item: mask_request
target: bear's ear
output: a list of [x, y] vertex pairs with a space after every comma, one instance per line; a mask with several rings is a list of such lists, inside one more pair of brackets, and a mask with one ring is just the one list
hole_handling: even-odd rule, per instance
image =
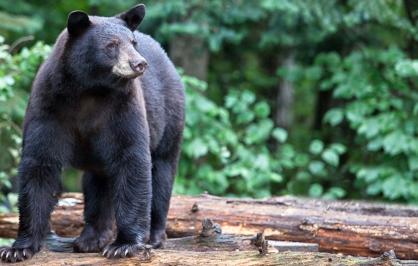
[[91, 24], [91, 20], [90, 22], [88, 15], [84, 12], [80, 11], [74, 11], [69, 14], [67, 22], [67, 27], [68, 33], [72, 36], [76, 36], [80, 34], [86, 30]]
[[129, 29], [133, 31], [136, 30], [139, 25], [142, 21], [145, 15], [145, 6], [144, 4], [140, 4], [123, 13], [116, 16], [116, 17], [120, 18], [125, 21]]

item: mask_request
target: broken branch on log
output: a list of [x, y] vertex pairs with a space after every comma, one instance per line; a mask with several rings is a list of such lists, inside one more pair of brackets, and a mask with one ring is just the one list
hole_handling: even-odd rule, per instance
[[[418, 208], [407, 206], [356, 202], [298, 199], [291, 197], [281, 197], [264, 200], [227, 199], [208, 195], [203, 195], [198, 197], [184, 196], [176, 196], [172, 198], [168, 219], [167, 233], [169, 237], [180, 237], [198, 235], [201, 229], [201, 222], [206, 218], [211, 218], [215, 222], [221, 225], [223, 233], [228, 234], [252, 236], [263, 231], [266, 239], [272, 240], [318, 243], [320, 251], [331, 252], [337, 252], [359, 256], [378, 256], [384, 252], [393, 250], [398, 258], [407, 259], [418, 259]], [[61, 199], [52, 216], [52, 226], [59, 235], [66, 236], [77, 236], [83, 227], [82, 215], [83, 206], [81, 194], [67, 193]], [[18, 223], [18, 216], [14, 214], [0, 215], [0, 237], [15, 237]]]

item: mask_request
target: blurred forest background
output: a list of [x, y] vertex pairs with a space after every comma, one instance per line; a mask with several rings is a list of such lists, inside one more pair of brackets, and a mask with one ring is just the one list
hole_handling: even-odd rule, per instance
[[[418, 203], [418, 1], [412, 0], [246, 0], [192, 0], [144, 1], [147, 6], [146, 18], [138, 30], [151, 35], [161, 43], [182, 73], [187, 92], [187, 117], [182, 156], [175, 188], [176, 193], [196, 194], [205, 191], [217, 195], [263, 197], [274, 195], [289, 194], [328, 198], [356, 198]], [[56, 37], [65, 26], [68, 12], [78, 9], [104, 16], [116, 15], [139, 2], [130, 0], [81, 0], [75, 1], [53, 0], [1, 0], [0, 5], [0, 117], [0, 179], [2, 211], [9, 210], [16, 200], [12, 187], [18, 163], [21, 141], [21, 126], [32, 81], [38, 67], [50, 51]], [[65, 190], [79, 191], [78, 171], [66, 170]]]

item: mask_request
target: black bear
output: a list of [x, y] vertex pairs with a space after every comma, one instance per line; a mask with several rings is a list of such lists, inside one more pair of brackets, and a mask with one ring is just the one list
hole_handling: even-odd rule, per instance
[[[145, 6], [141, 4], [124, 13], [111, 17], [88, 16], [85, 12], [75, 11], [69, 14], [66, 28], [59, 36], [51, 54], [40, 68], [34, 81], [24, 123], [22, 154], [19, 170], [19, 204], [20, 220], [17, 239], [12, 246], [0, 249], [1, 260], [5, 262], [21, 261], [29, 258], [39, 251], [46, 235], [49, 231], [49, 218], [61, 190], [60, 173], [63, 167], [71, 166], [83, 170], [83, 191], [85, 199], [84, 219], [86, 223], [81, 234], [75, 241], [74, 248], [76, 252], [102, 252], [108, 258], [135, 256], [147, 243], [159, 248], [165, 238], [165, 226], [174, 177], [176, 172], [184, 123], [184, 90], [181, 80], [168, 56], [154, 39], [135, 30], [145, 16]], [[117, 234], [113, 238], [112, 227], [115, 221]]]

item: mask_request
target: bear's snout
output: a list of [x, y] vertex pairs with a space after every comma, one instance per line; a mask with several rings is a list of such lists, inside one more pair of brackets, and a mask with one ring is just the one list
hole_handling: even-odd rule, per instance
[[137, 51], [132, 51], [133, 49], [126, 51], [122, 51], [119, 55], [117, 63], [112, 67], [112, 73], [117, 75], [121, 77], [130, 79], [135, 78], [143, 74], [146, 69], [148, 64], [145, 58], [140, 55]]
[[146, 60], [145, 59], [141, 59], [139, 60], [131, 61], [129, 62], [130, 66], [134, 72], [140, 75], [143, 74], [146, 69], [148, 64]]

